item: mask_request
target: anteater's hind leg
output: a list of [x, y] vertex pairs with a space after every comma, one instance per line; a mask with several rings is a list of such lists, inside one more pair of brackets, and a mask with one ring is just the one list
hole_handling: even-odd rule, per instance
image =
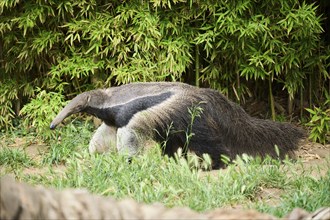
[[118, 128], [117, 133], [117, 149], [119, 153], [131, 157], [139, 153], [143, 149], [145, 141], [145, 137], [139, 132], [131, 127], [126, 126], [124, 127]]

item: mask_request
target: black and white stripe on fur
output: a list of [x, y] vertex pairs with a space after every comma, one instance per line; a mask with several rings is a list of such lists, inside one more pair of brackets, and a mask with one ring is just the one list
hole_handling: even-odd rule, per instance
[[[211, 89], [199, 88], [182, 83], [157, 82], [153, 83], [134, 83], [106, 89], [99, 89], [83, 93], [75, 97], [58, 115], [51, 124], [50, 128], [53, 129], [69, 115], [79, 112], [85, 112], [96, 116], [104, 122], [95, 133], [90, 144], [90, 152], [99, 152], [116, 147], [119, 152], [126, 153], [131, 156], [135, 154], [142, 148], [147, 140], [153, 140], [157, 142], [162, 142], [167, 139], [164, 154], [173, 155], [179, 147], [183, 147], [186, 141], [186, 131], [191, 122], [191, 116], [187, 110], [198, 105], [203, 109], [200, 117], [196, 117], [192, 126], [193, 135], [189, 143], [189, 149], [200, 156], [204, 153], [208, 153], [213, 161], [213, 167], [217, 168], [222, 165], [219, 159], [221, 154], [234, 158], [238, 154], [246, 153], [254, 156], [258, 155], [262, 156], [269, 155], [276, 158], [275, 145], [279, 147], [281, 157], [292, 152], [297, 146], [300, 139], [304, 137], [303, 131], [287, 123], [280, 123], [251, 117], [237, 104], [229, 100], [217, 91]], [[168, 138], [166, 135], [171, 124], [173, 132]]]

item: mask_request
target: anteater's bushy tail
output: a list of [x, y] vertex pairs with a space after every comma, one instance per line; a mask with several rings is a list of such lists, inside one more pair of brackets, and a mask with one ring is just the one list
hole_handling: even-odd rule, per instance
[[[275, 158], [284, 158], [287, 154], [292, 155], [293, 151], [297, 149], [300, 141], [302, 139], [306, 136], [305, 131], [291, 124], [287, 123], [274, 122], [274, 121], [255, 118], [250, 116], [237, 104], [229, 100], [222, 95], [214, 95], [208, 97], [211, 103], [213, 103], [214, 109], [208, 109], [209, 112], [218, 112], [221, 114], [210, 116], [217, 119], [219, 137], [219, 141], [226, 150], [231, 158], [234, 159], [238, 153], [238, 155], [245, 153], [254, 156], [264, 156], [269, 155]], [[275, 144], [279, 150], [279, 156], [275, 149]]]
[[[283, 158], [287, 155], [291, 155], [297, 148], [300, 140], [305, 137], [305, 133], [303, 130], [296, 127], [288, 123], [281, 123], [268, 120], [265, 120], [249, 117], [244, 119], [244, 125], [238, 126], [233, 133], [235, 137], [227, 139], [232, 146], [231, 157], [235, 157], [236, 154], [248, 153], [248, 154], [257, 156], [262, 156], [269, 155], [275, 158], [278, 157]], [[277, 153], [275, 149], [275, 144], [279, 150], [279, 155]], [[235, 148], [233, 145], [237, 145]]]

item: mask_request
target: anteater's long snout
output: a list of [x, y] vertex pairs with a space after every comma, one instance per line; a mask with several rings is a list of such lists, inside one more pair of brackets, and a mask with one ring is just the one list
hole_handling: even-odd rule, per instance
[[57, 126], [59, 124], [67, 117], [72, 114], [72, 111], [67, 108], [69, 106], [66, 106], [53, 120], [50, 125], [50, 129], [54, 130]]
[[87, 105], [88, 100], [86, 94], [80, 94], [71, 100], [60, 112], [53, 120], [50, 125], [50, 129], [52, 129], [52, 130], [56, 128], [58, 124], [60, 124], [63, 120], [71, 115], [82, 111]]
[[57, 125], [56, 125], [52, 122], [50, 125], [50, 129], [53, 130], [55, 129]]

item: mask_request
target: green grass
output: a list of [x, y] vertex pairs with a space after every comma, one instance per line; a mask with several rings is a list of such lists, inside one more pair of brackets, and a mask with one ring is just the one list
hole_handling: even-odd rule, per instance
[[[26, 174], [22, 172], [14, 172], [17, 178], [29, 183], [54, 187], [59, 189], [68, 188], [87, 188], [91, 193], [118, 198], [132, 198], [138, 201], [147, 203], [160, 202], [169, 207], [180, 206], [187, 206], [197, 211], [204, 211], [234, 205], [241, 205], [247, 208], [255, 208], [260, 211], [281, 217], [285, 215], [295, 207], [300, 207], [312, 212], [321, 207], [330, 205], [329, 191], [330, 175], [329, 166], [321, 168], [329, 171], [320, 178], [314, 178], [307, 169], [302, 172], [297, 170], [297, 165], [287, 161], [283, 163], [269, 158], [263, 161], [245, 156], [239, 158], [225, 170], [205, 172], [196, 167], [199, 159], [195, 156], [189, 156], [188, 161], [181, 158], [174, 159], [162, 156], [158, 147], [134, 158], [129, 165], [126, 157], [115, 154], [93, 155], [88, 154], [88, 141], [91, 136], [91, 127], [82, 126], [78, 127], [70, 125], [66, 128], [61, 128], [56, 137], [61, 137], [61, 141], [52, 140], [48, 151], [43, 154], [41, 159], [37, 160], [28, 156], [23, 150], [18, 149], [0, 148], [0, 165], [11, 169], [1, 170], [1, 176], [12, 172], [20, 167], [28, 167], [32, 166], [49, 167], [43, 174]], [[281, 189], [280, 202], [275, 206], [258, 197], [261, 191], [266, 188]], [[56, 172], [57, 164], [65, 165], [66, 169], [60, 174]]]
[[296, 177], [291, 179], [287, 184], [285, 192], [281, 198], [281, 203], [277, 206], [271, 206], [261, 202], [254, 204], [253, 207], [258, 209], [259, 211], [273, 214], [273, 215], [282, 217], [285, 213], [289, 213], [295, 207], [300, 207], [305, 209], [311, 212], [316, 210], [321, 207], [330, 207], [330, 198], [329, 194], [330, 190], [330, 173], [328, 169], [327, 174], [319, 179], [314, 178], [306, 175]]
[[24, 150], [20, 149], [12, 148], [1, 148], [0, 153], [0, 166], [3, 166], [12, 170], [16, 170], [23, 167], [28, 167], [35, 166], [36, 164], [27, 154]]

